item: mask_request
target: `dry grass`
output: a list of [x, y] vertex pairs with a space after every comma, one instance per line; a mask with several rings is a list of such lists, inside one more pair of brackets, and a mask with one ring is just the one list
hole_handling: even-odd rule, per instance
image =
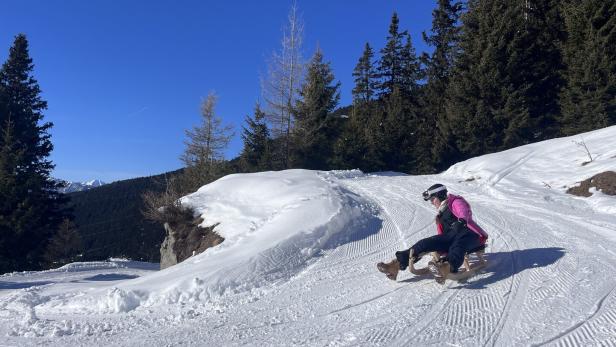
[[580, 185], [576, 187], [572, 187], [567, 190], [567, 193], [578, 196], [589, 197], [593, 195], [589, 191], [591, 187], [595, 187], [598, 190], [607, 195], [616, 195], [616, 172], [612, 171], [605, 171], [607, 172], [600, 173], [584, 181], [580, 182]]

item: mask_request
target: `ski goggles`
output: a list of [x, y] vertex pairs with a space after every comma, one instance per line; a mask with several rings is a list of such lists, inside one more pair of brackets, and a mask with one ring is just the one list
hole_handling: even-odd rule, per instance
[[422, 193], [422, 194], [424, 201], [428, 201], [433, 195], [439, 192], [446, 190], [446, 187], [444, 186], [440, 186], [442, 187], [438, 187], [431, 190], [427, 190]]

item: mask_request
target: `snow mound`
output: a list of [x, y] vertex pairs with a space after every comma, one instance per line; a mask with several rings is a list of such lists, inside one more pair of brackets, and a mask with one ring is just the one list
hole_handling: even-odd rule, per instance
[[170, 268], [136, 279], [126, 281], [100, 295], [97, 306], [99, 312], [127, 312], [142, 306], [149, 307], [159, 305], [203, 301], [229, 294], [253, 290], [257, 288], [284, 283], [329, 250], [347, 242], [367, 237], [366, 226], [375, 218], [376, 209], [372, 204], [347, 190], [338, 183], [339, 178], [359, 177], [363, 174], [358, 170], [332, 172], [328, 173], [304, 170], [287, 170], [287, 171], [229, 175], [203, 187], [194, 193], [182, 198], [182, 203], [193, 208], [203, 219], [202, 227], [220, 223], [214, 230], [226, 239], [223, 243]]

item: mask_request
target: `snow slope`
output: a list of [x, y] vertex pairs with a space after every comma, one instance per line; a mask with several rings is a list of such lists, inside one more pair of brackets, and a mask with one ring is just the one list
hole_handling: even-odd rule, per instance
[[[616, 126], [584, 134], [583, 138], [596, 160], [582, 167], [588, 156], [575, 142], [581, 137], [561, 138], [475, 158], [455, 165], [441, 175], [411, 176], [396, 173], [364, 174], [358, 171], [322, 172], [295, 170], [226, 176], [183, 199], [204, 217], [206, 225], [221, 222], [215, 229], [226, 238], [224, 243], [171, 268], [156, 272], [155, 265], [114, 259], [107, 262], [71, 264], [52, 271], [0, 275], [0, 345], [210, 345], [314, 345], [318, 346], [377, 345], [563, 345], [616, 346], [616, 197], [596, 192], [588, 199], [565, 194], [566, 188], [605, 170], [616, 171]], [[388, 280], [374, 268], [377, 261], [392, 259], [393, 253], [435, 233], [433, 208], [419, 197], [424, 189], [437, 181], [471, 202], [476, 221], [490, 234], [487, 271], [464, 283], [450, 282], [442, 286], [429, 279], [402, 272], [396, 283]]]

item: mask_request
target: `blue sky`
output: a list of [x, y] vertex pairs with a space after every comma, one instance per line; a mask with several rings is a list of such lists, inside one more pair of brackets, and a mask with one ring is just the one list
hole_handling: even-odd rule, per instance
[[[100, 1], [44, 1], [5, 1], [0, 16], [0, 61], [4, 62], [16, 34], [25, 33], [30, 43], [30, 52], [35, 64], [34, 76], [38, 80], [49, 107], [44, 120], [53, 122], [52, 139], [55, 147], [51, 159], [56, 166], [54, 177], [75, 181], [101, 179], [106, 182], [161, 173], [182, 167], [179, 157], [184, 148], [184, 130], [200, 123], [199, 103], [212, 90], [219, 96], [217, 114], [236, 128], [236, 135], [227, 152], [228, 159], [237, 156], [243, 147], [239, 136], [245, 115], [251, 114], [261, 94], [259, 79], [266, 71], [266, 61], [279, 46], [291, 1]], [[421, 38], [421, 32], [430, 29], [435, 0], [298, 0], [297, 4], [305, 26], [303, 54], [308, 60], [318, 44], [341, 84], [341, 106], [351, 103], [352, 71], [367, 41], [377, 51], [383, 47], [392, 13], [396, 11], [400, 19], [400, 29], [410, 31], [417, 52], [429, 50]]]

